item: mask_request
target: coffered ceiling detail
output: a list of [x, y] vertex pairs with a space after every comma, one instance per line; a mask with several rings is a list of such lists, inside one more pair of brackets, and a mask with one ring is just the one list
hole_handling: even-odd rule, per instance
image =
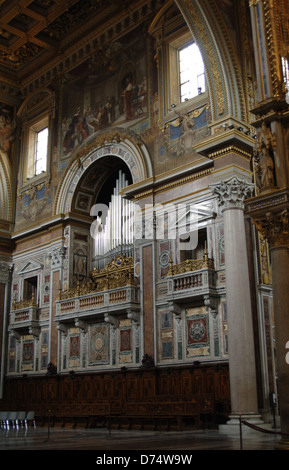
[[127, 0], [122, 1], [98, 0], [0, 0], [0, 72], [2, 76], [13, 79], [17, 73], [17, 80], [21, 80], [56, 56], [65, 53], [66, 49], [77, 43], [86, 34], [104, 25], [112, 16], [129, 9]]

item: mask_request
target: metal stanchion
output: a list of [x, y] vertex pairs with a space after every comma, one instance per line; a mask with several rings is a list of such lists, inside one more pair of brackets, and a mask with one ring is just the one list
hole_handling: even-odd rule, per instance
[[49, 408], [48, 413], [48, 420], [47, 435], [47, 439], [43, 442], [51, 442], [50, 437], [50, 423], [51, 411]]
[[242, 435], [242, 424], [241, 415], [239, 415], [239, 422], [240, 438], [240, 450], [244, 449], [243, 448]]

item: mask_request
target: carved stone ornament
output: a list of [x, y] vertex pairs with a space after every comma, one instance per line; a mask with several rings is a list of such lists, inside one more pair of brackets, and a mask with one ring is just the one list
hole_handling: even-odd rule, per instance
[[222, 211], [228, 209], [235, 208], [244, 209], [244, 203], [245, 199], [252, 197], [254, 189], [254, 184], [240, 179], [236, 177], [232, 177], [230, 180], [210, 185], [210, 187], [214, 195], [216, 196], [218, 204]]
[[274, 153], [276, 146], [276, 140], [272, 133], [270, 128], [263, 121], [261, 130], [258, 137], [254, 151], [254, 172], [257, 189], [261, 192], [267, 192], [273, 189], [276, 189], [274, 174], [275, 170]]
[[57, 268], [62, 266], [62, 262], [65, 255], [65, 248], [63, 247], [57, 247], [49, 253], [49, 255], [51, 262], [51, 268]]
[[289, 246], [289, 209], [285, 209], [278, 212], [267, 212], [264, 217], [254, 220], [254, 223], [263, 236], [267, 239], [271, 247], [271, 248], [285, 246]]
[[0, 261], [0, 281], [1, 283], [5, 283], [8, 282], [10, 273], [13, 269], [13, 265], [11, 263], [3, 262], [5, 261]]

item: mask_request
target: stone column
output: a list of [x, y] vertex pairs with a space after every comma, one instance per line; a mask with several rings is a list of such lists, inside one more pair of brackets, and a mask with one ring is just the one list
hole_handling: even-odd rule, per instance
[[4, 379], [6, 370], [7, 356], [7, 329], [9, 325], [9, 317], [11, 294], [11, 277], [13, 269], [13, 265], [11, 263], [0, 261], [0, 284], [4, 285], [3, 293], [4, 291], [4, 297], [1, 301], [3, 309], [3, 314], [2, 319], [0, 313], [0, 319], [2, 320], [2, 326], [3, 327], [2, 334], [2, 348], [1, 353], [0, 376], [0, 399], [3, 398], [4, 390]]
[[270, 246], [271, 256], [272, 279], [274, 314], [275, 332], [275, 344], [277, 368], [278, 392], [278, 398], [280, 415], [281, 435], [282, 435], [280, 443], [283, 448], [289, 449], [289, 273], [288, 269], [289, 265], [289, 208], [276, 209], [268, 207], [267, 211], [263, 216], [254, 220], [257, 227], [268, 241]]
[[262, 422], [258, 413], [258, 409], [256, 375], [254, 341], [248, 264], [244, 217], [244, 200], [252, 195], [254, 185], [235, 177], [229, 180], [211, 185], [211, 189], [216, 197], [220, 208], [223, 214], [224, 228], [225, 256], [226, 288], [228, 319], [228, 337], [229, 359], [231, 402], [231, 418], [225, 427], [229, 432], [228, 424], [233, 426], [232, 429], [238, 430], [239, 416], [242, 415], [242, 419], [257, 424]]

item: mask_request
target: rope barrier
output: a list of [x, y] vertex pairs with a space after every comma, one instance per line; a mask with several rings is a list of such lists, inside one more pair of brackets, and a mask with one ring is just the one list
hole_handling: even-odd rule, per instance
[[278, 435], [289, 437], [289, 435], [277, 431], [273, 431], [266, 429], [260, 427], [241, 419], [241, 416], [239, 416], [239, 420], [240, 436], [240, 448], [242, 451], [243, 447], [243, 443], [242, 428], [242, 424], [243, 424], [254, 430], [268, 434]]
[[289, 434], [285, 434], [277, 431], [271, 431], [263, 428], [257, 427], [259, 426], [253, 425], [253, 424], [241, 419], [240, 422], [245, 425], [253, 429], [264, 433], [278, 435], [289, 436]]

